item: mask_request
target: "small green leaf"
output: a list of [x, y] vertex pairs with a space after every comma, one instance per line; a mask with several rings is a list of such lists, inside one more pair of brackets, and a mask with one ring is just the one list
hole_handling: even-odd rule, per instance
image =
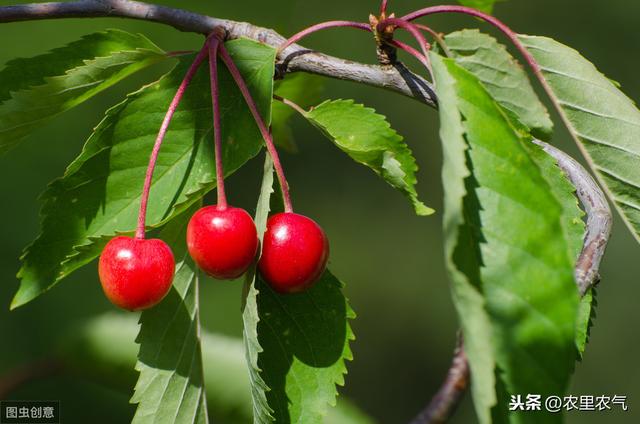
[[597, 301], [597, 291], [592, 286], [581, 299], [576, 326], [576, 344], [578, 351], [578, 359], [582, 360], [589, 338], [591, 328], [596, 317]]
[[0, 73], [0, 153], [5, 152], [16, 145], [36, 128], [42, 125], [55, 116], [85, 101], [139, 70], [166, 59], [165, 53], [145, 37], [118, 30], [107, 31], [88, 35], [80, 40], [46, 54], [27, 59], [17, 59], [10, 61]]
[[540, 138], [548, 139], [553, 131], [553, 124], [545, 107], [540, 101], [532, 87], [527, 75], [521, 66], [495, 38], [474, 29], [455, 32], [447, 35], [445, 39], [448, 49], [457, 63], [477, 77], [493, 97], [497, 101], [506, 109], [513, 113], [521, 123], [531, 129], [534, 135]]
[[495, 3], [506, 0], [457, 0], [462, 5], [474, 8], [489, 14], [492, 13]]
[[390, 185], [404, 193], [414, 206], [415, 212], [419, 215], [431, 215], [434, 211], [423, 204], [419, 199], [415, 189], [416, 181], [415, 174], [418, 168], [411, 151], [398, 133], [390, 127], [384, 116], [377, 114], [374, 110], [355, 103], [351, 100], [335, 100], [322, 103], [304, 115], [311, 123], [317, 127], [337, 146], [357, 162], [367, 166], [387, 181]]
[[[43, 196], [42, 233], [23, 255], [23, 265], [18, 275], [22, 283], [11, 305], [15, 308], [33, 299], [78, 268], [96, 258], [110, 237], [116, 234], [131, 232], [135, 227], [144, 177], [153, 143], [167, 108], [193, 57], [182, 57], [178, 67], [160, 80], [129, 96], [125, 101], [111, 109], [87, 142], [82, 153], [69, 167], [63, 177], [53, 182]], [[203, 66], [189, 87], [172, 121], [156, 165], [147, 214], [147, 224], [152, 227], [160, 225], [187, 208], [215, 186], [211, 102], [207, 67]], [[230, 175], [261, 150], [263, 142], [252, 116], [226, 68], [220, 66], [220, 81], [224, 159], [226, 175]], [[228, 42], [227, 47], [244, 76], [265, 120], [269, 123], [275, 50], [262, 44], [243, 39]]]
[[[273, 410], [267, 399], [267, 393], [270, 389], [261, 375], [262, 370], [259, 366], [259, 356], [263, 349], [259, 342], [258, 325], [260, 318], [258, 307], [258, 298], [259, 290], [256, 286], [256, 264], [246, 273], [245, 280], [243, 308], [242, 314], [243, 318], [243, 338], [245, 349], [245, 355], [250, 378], [253, 409], [254, 423], [263, 424], [274, 422]], [[274, 174], [273, 162], [270, 156], [266, 154], [261, 189], [256, 209], [255, 224], [261, 241], [266, 228], [266, 224], [270, 209], [270, 199], [273, 192]]]
[[136, 368], [140, 373], [131, 402], [139, 404], [132, 422], [137, 424], [146, 423], [208, 423], [200, 337], [199, 305], [197, 269], [187, 251], [185, 241], [187, 224], [195, 208], [191, 208], [168, 223], [159, 236], [170, 245], [177, 260], [175, 277], [170, 291], [160, 304], [143, 312], [140, 318], [140, 331], [136, 341], [140, 344]]
[[519, 35], [519, 39], [540, 65], [544, 77], [549, 86], [554, 101], [559, 108], [565, 124], [585, 156], [589, 164], [635, 238], [640, 242], [640, 112], [634, 103], [613, 83], [576, 51], [550, 38], [533, 36]]
[[276, 293], [258, 276], [256, 284], [259, 294], [257, 301], [260, 318], [258, 325], [259, 340], [263, 350], [259, 355], [259, 365], [262, 376], [270, 389], [266, 394], [276, 423], [300, 423], [311, 424], [322, 423], [330, 404], [335, 407], [337, 394], [336, 385], [344, 385], [345, 361], [353, 359], [349, 344], [354, 337], [348, 321], [356, 317], [342, 293], [342, 284], [327, 270], [322, 278], [311, 288], [303, 293], [283, 295]]
[[[459, 135], [460, 121], [464, 132], [466, 144], [466, 169], [472, 173], [465, 177], [459, 146], [455, 158], [458, 164], [450, 168], [456, 173], [447, 182], [445, 189], [457, 178], [455, 199], [460, 199], [460, 180], [464, 181], [466, 192], [463, 199], [451, 204], [457, 223], [464, 219], [459, 235], [467, 234], [466, 238], [450, 240], [446, 224], [447, 243], [455, 243], [448, 248], [457, 272], [463, 272], [485, 300], [481, 311], [479, 298], [460, 314], [463, 321], [477, 320], [490, 322], [492, 355], [485, 351], [487, 347], [463, 326], [465, 339], [475, 339], [483, 356], [478, 359], [470, 358], [473, 379], [485, 379], [477, 384], [487, 387], [491, 381], [486, 369], [478, 375], [477, 370], [494, 362], [496, 404], [491, 412], [493, 422], [561, 422], [562, 416], [542, 412], [534, 414], [508, 412], [506, 394], [523, 394], [560, 395], [566, 390], [576, 357], [575, 336], [579, 301], [574, 276], [575, 257], [566, 223], [568, 215], [577, 213], [575, 202], [570, 203], [570, 211], [565, 211], [563, 203], [549, 183], [560, 178], [559, 169], [549, 166], [553, 162], [538, 163], [542, 153], [510, 118], [475, 77], [450, 59], [442, 59], [438, 69], [453, 81], [453, 94], [440, 99], [450, 113], [456, 107], [463, 121], [443, 120], [443, 125], [458, 125], [447, 131]], [[474, 392], [474, 396], [481, 396], [479, 415], [482, 422], [489, 422], [486, 409], [490, 395]], [[469, 305], [458, 302], [459, 310]], [[561, 192], [563, 197], [567, 194], [566, 186]], [[451, 140], [443, 138], [444, 146]]]

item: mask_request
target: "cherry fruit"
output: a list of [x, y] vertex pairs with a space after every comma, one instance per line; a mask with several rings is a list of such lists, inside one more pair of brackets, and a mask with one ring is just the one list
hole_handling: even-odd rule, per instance
[[192, 216], [187, 228], [187, 245], [191, 256], [199, 267], [211, 276], [217, 279], [234, 279], [244, 274], [254, 260], [258, 246], [258, 239], [256, 227], [250, 215], [243, 209], [232, 207], [219, 207], [214, 205], [201, 208]]
[[105, 247], [99, 259], [99, 276], [104, 292], [108, 299], [118, 307], [132, 311], [145, 309], [153, 306], [160, 302], [168, 292], [172, 283], [175, 267], [175, 261], [171, 250], [166, 243], [158, 239], [147, 239], [118, 236], [109, 241]]
[[258, 265], [261, 274], [274, 290], [281, 293], [293, 293], [302, 291], [315, 283], [321, 276], [325, 270], [329, 254], [329, 246], [327, 237], [321, 227], [313, 220], [305, 216], [290, 212], [276, 214], [269, 218], [263, 242], [262, 254]]

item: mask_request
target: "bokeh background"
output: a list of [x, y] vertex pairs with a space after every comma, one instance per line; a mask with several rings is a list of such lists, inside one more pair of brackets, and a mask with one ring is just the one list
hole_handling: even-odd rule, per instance
[[[349, 374], [342, 392], [380, 423], [405, 423], [416, 414], [435, 391], [449, 366], [457, 325], [443, 263], [440, 211], [432, 217], [416, 217], [407, 201], [367, 169], [352, 162], [306, 123], [294, 116], [293, 125], [300, 153], [283, 155], [297, 210], [317, 219], [327, 231], [332, 245], [331, 269], [346, 283], [346, 291], [358, 316], [353, 325], [358, 339], [352, 344], [356, 360], [349, 364]], [[139, 75], [65, 114], [30, 137], [28, 141], [0, 158], [0, 376], [51, 356], [78, 324], [113, 308], [100, 292], [95, 263], [68, 278], [44, 296], [10, 313], [7, 308], [18, 283], [16, 276], [21, 250], [39, 234], [39, 197], [48, 182], [62, 174], [67, 163], [76, 156], [105, 109], [144, 82], [151, 81], [167, 70], [159, 67]], [[572, 394], [626, 394], [630, 408], [627, 413], [569, 413], [569, 423], [640, 423], [640, 340], [638, 336], [640, 287], [640, 249], [618, 218], [601, 271], [597, 317], [584, 361], [578, 364], [571, 388]], [[640, 3], [626, 0], [513, 0], [497, 5], [496, 14], [518, 32], [551, 36], [580, 50], [611, 78], [619, 81], [630, 98], [640, 99], [640, 53]], [[441, 211], [442, 201], [441, 160], [436, 112], [413, 101], [382, 90], [325, 79], [325, 98], [353, 98], [386, 114], [394, 127], [405, 136], [420, 165], [418, 190], [425, 202]], [[288, 34], [316, 22], [331, 19], [366, 20], [369, 13], [377, 10], [377, 0], [258, 0], [224, 1], [166, 0], [158, 2], [219, 17], [252, 22]], [[152, 23], [110, 19], [74, 20], [0, 24], [0, 64], [14, 57], [37, 55], [99, 29], [116, 28], [143, 33], [166, 50], [196, 49], [202, 38]], [[126, 423], [134, 411], [127, 401], [132, 391], [106, 385], [79, 374], [64, 374], [31, 382], [12, 394], [13, 398], [62, 399], [67, 423]], [[202, 316], [206, 329], [233, 336], [241, 336], [240, 284], [203, 281]], [[305, 45], [336, 55], [366, 62], [375, 61], [373, 44], [366, 34], [344, 28], [312, 36]], [[230, 201], [253, 211], [262, 164], [257, 158], [228, 181]], [[491, 32], [487, 26], [471, 18], [434, 16], [428, 22], [439, 31], [478, 26]], [[435, 2], [390, 0], [390, 10], [403, 13]], [[466, 398], [453, 422], [475, 423], [470, 400]], [[577, 153], [567, 134], [559, 127], [554, 142], [568, 152]]]

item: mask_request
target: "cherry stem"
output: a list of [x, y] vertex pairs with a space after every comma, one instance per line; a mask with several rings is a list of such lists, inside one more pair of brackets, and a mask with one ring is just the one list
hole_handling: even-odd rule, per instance
[[261, 116], [257, 106], [239, 70], [223, 44], [221, 43], [218, 48], [218, 54], [225, 64], [241, 92], [258, 126], [266, 145], [266, 147], [273, 161], [275, 170], [280, 184], [283, 198], [285, 212], [293, 212], [292, 202], [290, 197], [289, 188], [279, 156], [276, 149], [270, 132], [265, 122]]
[[148, 201], [151, 187], [152, 179], [159, 152], [161, 146], [172, 118], [189, 84], [195, 75], [200, 65], [207, 56], [207, 45], [205, 45], [199, 52], [187, 72], [170, 104], [162, 123], [154, 144], [146, 173], [142, 195], [135, 238], [140, 239], [145, 239], [145, 225]]
[[505, 24], [496, 18], [472, 8], [461, 6], [446, 5], [430, 7], [418, 10], [406, 15], [400, 19], [409, 22], [425, 16], [442, 13], [458, 13], [473, 16], [481, 19], [492, 25], [502, 32], [513, 44], [522, 55], [527, 63], [543, 86], [548, 95], [553, 99], [551, 88], [545, 80], [539, 65], [533, 56], [521, 43], [516, 33]]
[[387, 7], [388, 0], [383, 0], [381, 1], [380, 12], [380, 16], [382, 16], [386, 15]]
[[429, 69], [429, 64], [427, 60], [424, 55], [417, 50], [411, 46], [400, 41], [391, 39], [392, 40], [384, 40], [384, 42], [392, 46], [400, 49], [410, 54], [420, 61], [423, 65]]
[[220, 114], [219, 97], [218, 71], [217, 64], [217, 55], [220, 43], [220, 39], [214, 35], [208, 41], [211, 90], [213, 117], [213, 128], [214, 136], [215, 156], [217, 195], [217, 208], [222, 210], [227, 208], [227, 202], [225, 190], [222, 145], [222, 140]]
[[325, 29], [337, 27], [350, 27], [370, 32], [372, 27], [368, 24], [351, 21], [336, 20], [338, 21], [329, 21], [317, 24], [307, 28], [295, 34], [285, 41], [278, 49], [277, 53], [279, 54], [292, 44], [296, 43], [303, 38], [315, 32]]
[[425, 25], [414, 23], [413, 25], [417, 28], [423, 31], [429, 33], [433, 37], [435, 41], [443, 50], [446, 56], [449, 57], [451, 56], [451, 53], [443, 38], [441, 34], [429, 27]]
[[425, 60], [422, 61], [431, 76], [433, 75], [431, 64], [428, 57], [428, 53], [430, 46], [425, 37], [415, 25], [409, 22], [404, 18], [386, 18], [379, 22], [376, 27], [376, 31], [382, 32], [389, 26], [393, 26], [401, 28], [410, 33], [416, 40], [420, 46]]
[[307, 112], [304, 108], [294, 102], [290, 100], [274, 94], [273, 97], [276, 100], [290, 107], [297, 112], [303, 116], [306, 116]]

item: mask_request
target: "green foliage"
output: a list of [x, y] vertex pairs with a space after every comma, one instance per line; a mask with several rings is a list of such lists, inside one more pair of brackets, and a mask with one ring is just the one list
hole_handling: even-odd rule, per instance
[[259, 357], [259, 367], [263, 370], [262, 375], [270, 390], [266, 393], [269, 404], [274, 409], [274, 417], [277, 423], [322, 423], [330, 404], [335, 407], [337, 394], [335, 384], [343, 385], [346, 368], [345, 360], [353, 359], [349, 344], [354, 337], [347, 321], [355, 316], [342, 293], [342, 284], [327, 270], [322, 278], [311, 289], [299, 294], [280, 295], [273, 291], [259, 276], [256, 285], [260, 293], [258, 297], [258, 309], [260, 316], [258, 327], [259, 340], [263, 350]]
[[[63, 177], [53, 182], [43, 195], [42, 232], [33, 244], [27, 248], [19, 275], [21, 284], [11, 306], [17, 307], [33, 299], [78, 268], [96, 258], [109, 238], [118, 233], [131, 232], [135, 227], [145, 172], [153, 144], [165, 112], [193, 57], [184, 57], [176, 68], [160, 80], [128, 96], [124, 102], [112, 108], [87, 142], [81, 154], [69, 167]], [[194, 79], [174, 117], [157, 161], [146, 220], [151, 227], [160, 225], [187, 208], [215, 186], [211, 105], [208, 73], [205, 65]], [[223, 126], [224, 161], [226, 175], [231, 174], [259, 152], [262, 146], [262, 139], [250, 113], [226, 69], [222, 65], [220, 76], [222, 121], [234, 124]], [[274, 50], [261, 44], [247, 40], [235, 40], [226, 44], [246, 80], [267, 122], [271, 103]]]
[[[261, 375], [261, 370], [259, 366], [259, 356], [263, 349], [259, 341], [258, 326], [260, 319], [258, 308], [258, 298], [259, 290], [256, 286], [256, 268], [255, 263], [245, 276], [244, 296], [242, 316], [243, 320], [243, 337], [246, 360], [249, 371], [253, 408], [254, 423], [259, 424], [270, 423], [274, 421], [273, 410], [267, 399], [268, 386]], [[274, 173], [273, 163], [269, 155], [266, 155], [262, 183], [254, 220], [261, 242], [266, 228], [266, 224], [270, 209], [270, 198], [273, 193]]]
[[506, 0], [457, 0], [462, 5], [474, 8], [489, 14], [492, 13], [495, 3]]
[[30, 133], [53, 117], [85, 101], [117, 83], [133, 73], [167, 58], [163, 51], [142, 35], [135, 35], [117, 30], [110, 30], [89, 35], [66, 46], [36, 57], [9, 61], [0, 73], [0, 153], [5, 152], [16, 145]]
[[458, 64], [475, 75], [482, 83], [496, 101], [509, 111], [524, 125], [531, 129], [534, 135], [538, 137], [548, 139], [553, 131], [553, 124], [547, 111], [536, 95], [524, 70], [508, 52], [503, 44], [498, 43], [496, 39], [477, 30], [464, 30], [448, 34], [445, 38], [448, 49]]
[[[346, 371], [345, 359], [352, 359], [349, 342], [354, 337], [347, 320], [355, 317], [341, 291], [342, 285], [329, 271], [310, 289], [300, 294], [280, 295], [273, 291], [253, 268], [247, 275], [245, 302], [243, 310], [244, 340], [252, 387], [254, 423], [322, 423], [329, 407], [336, 404], [336, 384], [343, 385]], [[269, 212], [274, 181], [272, 162], [268, 156], [265, 161], [264, 175], [255, 220], [259, 234], [263, 234]]]
[[586, 156], [590, 165], [614, 202], [623, 219], [637, 240], [640, 240], [640, 148], [638, 142], [640, 138], [640, 112], [632, 100], [622, 93], [615, 84], [608, 79], [576, 51], [549, 38], [520, 35], [520, 40], [540, 64], [544, 77], [548, 84], [554, 101], [559, 107], [564, 121], [572, 135]]
[[187, 225], [192, 214], [198, 208], [191, 208], [167, 224], [160, 234], [160, 238], [168, 243], [177, 259], [176, 270], [172, 288], [160, 304], [143, 312], [140, 318], [140, 332], [136, 340], [140, 345], [136, 367], [140, 374], [131, 402], [139, 404], [132, 422], [137, 424], [146, 423], [208, 423], [200, 338], [199, 303], [197, 269], [187, 251], [185, 242]]
[[[110, 312], [88, 319], [78, 326], [72, 326], [67, 337], [61, 341], [57, 354], [64, 362], [67, 369], [96, 383], [105, 385], [111, 388], [128, 392], [138, 376], [133, 370], [135, 364], [138, 346], [133, 342], [139, 329], [135, 314]], [[214, 422], [221, 422], [237, 424], [252, 422], [253, 416], [249, 375], [243, 355], [244, 349], [242, 340], [202, 329], [201, 340], [204, 368], [205, 390], [210, 419]], [[335, 408], [330, 408], [323, 424], [370, 424], [374, 422], [342, 395]]]
[[303, 115], [318, 128], [337, 146], [357, 162], [367, 166], [387, 181], [390, 185], [404, 193], [414, 206], [415, 212], [419, 215], [429, 215], [435, 212], [419, 201], [415, 188], [416, 180], [415, 174], [418, 168], [411, 151], [400, 135], [391, 128], [384, 116], [377, 114], [374, 110], [355, 103], [351, 100], [336, 100], [324, 102]]
[[[443, 146], [453, 144], [444, 160], [454, 162], [446, 166], [447, 186], [457, 181], [446, 203], [450, 209], [445, 220], [446, 246], [454, 283], [454, 292], [462, 293], [456, 299], [466, 342], [471, 343], [469, 359], [472, 364], [475, 396], [481, 396], [476, 402], [481, 422], [489, 422], [487, 409], [494, 398], [498, 400], [491, 413], [495, 422], [558, 422], [562, 416], [550, 414], [508, 414], [503, 393], [561, 394], [565, 392], [575, 359], [575, 326], [579, 301], [573, 276], [574, 252], [568, 238], [567, 217], [577, 213], [574, 201], [567, 207], [555, 193], [563, 187], [551, 189], [550, 184], [559, 177], [559, 169], [537, 161], [543, 156], [530, 142], [530, 137], [511, 121], [509, 117], [474, 76], [449, 59], [439, 59], [435, 56], [437, 85], [450, 87], [441, 92]], [[496, 396], [478, 392], [479, 387], [485, 387], [495, 384]], [[491, 344], [481, 339], [488, 336], [487, 320], [490, 324]], [[489, 377], [486, 367], [493, 362], [496, 368], [489, 368], [494, 375]], [[480, 333], [473, 333], [471, 325], [480, 326]], [[547, 175], [550, 168], [555, 175]]]

